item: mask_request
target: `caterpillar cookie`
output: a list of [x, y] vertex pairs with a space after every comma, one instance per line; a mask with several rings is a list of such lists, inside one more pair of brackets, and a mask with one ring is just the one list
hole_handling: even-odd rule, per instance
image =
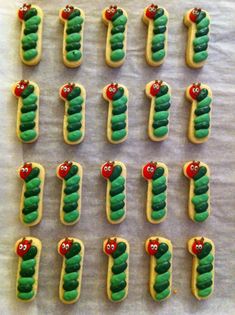
[[109, 102], [108, 116], [107, 129], [107, 137], [109, 141], [114, 144], [123, 143], [121, 142], [125, 141], [128, 135], [128, 102], [129, 94], [127, 88], [123, 85], [115, 83], [112, 83], [104, 87], [103, 92], [103, 96], [105, 100]]
[[144, 23], [148, 26], [148, 31], [146, 49], [146, 59], [149, 65], [154, 66], [158, 66], [162, 64], [167, 54], [167, 48], [168, 26], [168, 21], [169, 17], [168, 13], [166, 9], [153, 4], [144, 9], [143, 19]]
[[108, 27], [106, 45], [106, 54], [105, 52], [106, 63], [110, 66], [115, 68], [121, 66], [124, 62], [126, 54], [127, 32], [127, 23], [128, 17], [126, 12], [124, 9], [120, 8], [115, 5], [111, 5], [109, 8], [105, 8], [102, 13], [102, 17], [103, 21]]
[[106, 201], [106, 212], [107, 220], [112, 224], [116, 224], [120, 223], [125, 219], [126, 213], [126, 167], [122, 162], [118, 161], [108, 161], [102, 165], [101, 169], [101, 173], [103, 177], [107, 180]]
[[18, 11], [18, 18], [22, 23], [22, 27], [20, 40], [21, 44], [20, 49], [20, 58], [24, 64], [32, 66], [37, 64], [40, 62], [42, 53], [42, 40], [43, 18], [43, 12], [38, 6], [25, 3]]
[[66, 5], [66, 7], [60, 10], [59, 16], [61, 21], [64, 25], [63, 44], [63, 61], [66, 66], [72, 68], [78, 67], [82, 63], [83, 57], [83, 31], [85, 19], [84, 11], [76, 7], [70, 5]]
[[183, 170], [184, 174], [190, 181], [189, 193], [188, 210], [190, 219], [196, 222], [203, 222], [209, 217], [210, 213], [210, 185], [209, 187], [210, 171], [208, 165], [204, 163], [197, 161], [190, 161], [185, 164]]
[[19, 140], [25, 143], [31, 143], [37, 140], [39, 133], [39, 96], [40, 92], [39, 88], [37, 84], [31, 81], [26, 80], [22, 80], [12, 85], [12, 93], [18, 98], [17, 121], [16, 133]]
[[210, 17], [208, 13], [204, 10], [197, 8], [195, 8], [190, 10], [185, 14], [184, 19], [184, 23], [188, 28], [188, 38], [186, 52], [186, 62], [189, 67], [195, 68], [199, 68], [203, 66], [206, 61], [208, 57], [208, 45], [209, 41], [210, 23]]
[[82, 142], [85, 136], [85, 110], [86, 92], [83, 86], [79, 84], [71, 83], [63, 85], [60, 89], [60, 98], [65, 101], [65, 110], [63, 126], [63, 131], [64, 141], [68, 144], [73, 145], [78, 144]]
[[108, 299], [113, 302], [120, 302], [124, 300], [127, 296], [128, 292], [129, 272], [129, 245], [127, 241], [122, 238], [117, 237], [111, 238], [106, 239], [103, 243], [103, 250], [105, 254], [109, 257], [108, 261], [107, 282], [107, 291]]
[[166, 139], [168, 135], [169, 129], [169, 121], [170, 111], [169, 111], [171, 104], [171, 87], [165, 82], [156, 80], [148, 83], [146, 86], [145, 90], [147, 97], [151, 99], [150, 112], [149, 116], [148, 131], [149, 138], [153, 141], [162, 141]]
[[161, 301], [166, 299], [170, 297], [171, 293], [172, 281], [172, 264], [173, 248], [170, 240], [161, 237], [153, 236], [146, 240], [145, 247], [146, 251], [150, 256], [150, 268], [149, 287], [150, 293], [152, 297], [155, 301]]
[[65, 163], [60, 164], [57, 168], [57, 177], [63, 181], [61, 194], [60, 215], [60, 219], [63, 224], [68, 225], [72, 225], [79, 221], [81, 210], [81, 203], [82, 181], [83, 171], [81, 166], [79, 163], [68, 161], [63, 162]]
[[214, 285], [214, 268], [215, 248], [214, 243], [210, 239], [201, 237], [194, 237], [188, 241], [188, 248], [189, 252], [193, 255], [192, 274], [192, 292], [195, 297], [199, 300], [206, 299], [213, 293]]
[[60, 280], [59, 291], [59, 297], [62, 302], [66, 304], [71, 304], [75, 303], [79, 299], [81, 291], [82, 277], [83, 264], [84, 256], [84, 246], [82, 241], [78, 239], [74, 238], [66, 238], [61, 240], [58, 244], [58, 253], [63, 256], [63, 260]]
[[194, 83], [186, 89], [186, 97], [192, 104], [190, 118], [189, 123], [188, 138], [192, 143], [199, 144], [207, 141], [210, 135], [211, 123], [210, 124], [211, 119], [212, 99], [212, 92], [210, 88], [206, 85], [199, 83]]
[[33, 162], [28, 162], [19, 168], [18, 173], [21, 179], [24, 181], [20, 205], [20, 218], [21, 222], [29, 226], [34, 226], [38, 224], [42, 219], [43, 207], [43, 196], [45, 175], [45, 171], [43, 166], [37, 163]]
[[15, 248], [16, 253], [19, 257], [18, 267], [16, 279], [16, 295], [18, 299], [25, 302], [29, 302], [33, 300], [37, 293], [38, 285], [39, 265], [42, 245], [40, 240], [36, 238], [32, 237], [24, 237], [23, 239], [19, 239], [16, 243]]
[[166, 165], [162, 163], [158, 162], [150, 162], [145, 165], [142, 169], [142, 175], [148, 182], [147, 199], [146, 210], [147, 220], [151, 223], [156, 224], [162, 222], [166, 218], [167, 214], [167, 189], [168, 173], [168, 169]]

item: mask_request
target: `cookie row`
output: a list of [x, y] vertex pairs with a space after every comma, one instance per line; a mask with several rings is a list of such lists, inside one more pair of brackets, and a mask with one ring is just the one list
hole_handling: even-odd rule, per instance
[[[203, 66], [208, 57], [208, 49], [210, 26], [210, 17], [207, 11], [197, 8], [188, 10], [184, 17], [184, 23], [188, 28], [188, 39], [186, 53], [186, 61], [187, 65], [193, 68], [199, 68]], [[20, 55], [22, 62], [28, 65], [34, 65], [38, 64], [41, 58], [42, 50], [42, 36], [43, 12], [37, 5], [25, 4], [18, 10], [18, 17], [22, 23], [21, 40]], [[169, 14], [165, 8], [152, 4], [144, 9], [143, 20], [148, 27], [148, 31], [146, 49], [146, 59], [149, 65], [156, 67], [162, 64], [167, 54]], [[103, 22], [108, 26], [107, 34], [105, 60], [108, 65], [115, 68], [121, 66], [124, 62], [126, 56], [127, 38], [127, 29], [128, 15], [124, 9], [115, 5], [111, 5], [103, 10], [102, 15]], [[84, 12], [79, 8], [70, 5], [66, 5], [66, 7], [60, 10], [59, 15], [61, 21], [64, 25], [63, 44], [63, 61], [66, 66], [73, 68], [80, 66], [83, 58], [83, 34], [85, 18]]]
[[[150, 256], [149, 279], [149, 288], [150, 294], [154, 301], [162, 301], [170, 297], [172, 289], [172, 267], [173, 247], [170, 240], [159, 236], [151, 236], [146, 240], [145, 245], [146, 252]], [[62, 302], [66, 304], [76, 303], [80, 296], [81, 290], [83, 265], [85, 250], [83, 242], [76, 238], [69, 237], [59, 241], [57, 248], [58, 252], [63, 258], [59, 288], [59, 297]], [[125, 239], [118, 237], [104, 239], [103, 246], [103, 251], [108, 257], [107, 286], [107, 295], [109, 300], [113, 302], [120, 302], [126, 298], [128, 294], [129, 276], [129, 264], [130, 248], [129, 244]], [[22, 301], [28, 302], [33, 300], [37, 293], [38, 285], [39, 267], [42, 245], [39, 239], [32, 237], [25, 237], [16, 241], [15, 250], [19, 258], [16, 285], [16, 294], [18, 299]], [[207, 238], [199, 237], [193, 237], [188, 242], [188, 251], [193, 255], [192, 276], [192, 294], [199, 300], [207, 299], [212, 294], [214, 286], [214, 269], [215, 247], [213, 241]]]
[[[36, 141], [39, 135], [39, 97], [40, 91], [38, 86], [34, 81], [22, 80], [13, 85], [12, 90], [13, 94], [18, 98], [17, 123], [17, 136], [21, 142], [30, 143]], [[85, 114], [86, 92], [82, 85], [73, 83], [68, 83], [61, 87], [59, 93], [60, 97], [65, 103], [65, 110], [63, 128], [63, 134], [64, 140], [67, 144], [74, 145], [81, 143], [85, 135]], [[186, 97], [191, 103], [191, 112], [189, 121], [188, 138], [192, 143], [199, 144], [208, 140], [210, 134], [211, 124], [212, 94], [211, 89], [206, 85], [199, 83], [194, 83], [186, 88]], [[171, 101], [171, 88], [166, 82], [157, 80], [147, 83], [145, 90], [147, 97], [151, 100], [148, 127], [148, 132], [149, 138], [153, 141], [162, 141], [168, 138]], [[123, 142], [127, 139], [128, 133], [128, 104], [129, 94], [128, 90], [124, 85], [116, 83], [112, 83], [104, 87], [102, 94], [104, 98], [108, 103], [107, 135], [108, 141], [114, 144], [118, 144]]]
[[[19, 168], [18, 173], [21, 179], [24, 181], [20, 205], [20, 218], [21, 222], [29, 226], [35, 226], [41, 221], [43, 210], [43, 194], [45, 178], [45, 171], [43, 166], [34, 162], [28, 162]], [[83, 173], [82, 167], [79, 163], [72, 161], [66, 161], [57, 167], [56, 176], [62, 180], [62, 186], [60, 208], [60, 221], [66, 225], [72, 225], [78, 222], [81, 212], [82, 183]], [[183, 168], [184, 175], [190, 180], [188, 211], [190, 219], [196, 222], [203, 222], [210, 216], [210, 172], [209, 167], [205, 163], [197, 161], [190, 161], [185, 164]], [[164, 163], [158, 162], [150, 162], [142, 167], [142, 177], [148, 181], [146, 211], [147, 220], [151, 223], [157, 224], [166, 219], [167, 215], [168, 168]], [[108, 161], [101, 166], [101, 174], [107, 180], [106, 199], [106, 216], [109, 223], [114, 224], [122, 223], [126, 216], [126, 180], [127, 174], [125, 165], [119, 161]]]

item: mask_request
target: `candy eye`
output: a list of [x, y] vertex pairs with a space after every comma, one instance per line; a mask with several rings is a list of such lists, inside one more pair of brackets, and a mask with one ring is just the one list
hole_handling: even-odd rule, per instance
[[197, 248], [202, 249], [202, 245], [201, 244], [197, 246], [199, 247]]
[[154, 171], [154, 167], [151, 167], [150, 170], [151, 173], [155, 172]]
[[108, 169], [108, 167], [106, 166], [104, 166], [104, 171], [107, 171]]
[[112, 7], [111, 12], [114, 13], [115, 11], [114, 7], [113, 9]]
[[66, 250], [70, 249], [69, 248], [69, 244], [66, 244], [65, 247]]
[[110, 250], [110, 244], [107, 244], [107, 249]]
[[197, 171], [199, 167], [197, 166], [194, 167], [195, 171]]
[[24, 85], [22, 85], [19, 87], [23, 90], [24, 89]]
[[23, 10], [26, 11], [27, 11], [27, 7], [24, 7]]
[[114, 250], [115, 247], [113, 243], [111, 246], [112, 251], [113, 250]]
[[154, 84], [153, 87], [155, 90], [159, 89], [159, 85], [158, 84]]
[[23, 244], [20, 244], [19, 247], [20, 250], [24, 249], [23, 248]]
[[64, 87], [63, 90], [65, 93], [67, 91], [66, 87]]
[[28, 168], [25, 168], [25, 172], [28, 172]]
[[190, 169], [193, 171], [195, 169], [193, 164], [192, 166], [191, 164]]
[[111, 13], [111, 10], [109, 9], [108, 8], [107, 13]]
[[17, 87], [19, 89], [21, 87], [20, 84], [17, 84], [16, 88]]
[[110, 171], [111, 171], [111, 166], [107, 167], [107, 170]]
[[67, 166], [64, 166], [64, 170], [67, 171]]
[[24, 252], [27, 248], [27, 245], [24, 245], [23, 248]]
[[155, 250], [159, 249], [158, 248], [157, 244], [155, 244], [154, 247]]
[[65, 249], [65, 245], [66, 244], [62, 243], [62, 249]]
[[154, 244], [151, 244], [150, 247], [153, 251], [154, 249]]

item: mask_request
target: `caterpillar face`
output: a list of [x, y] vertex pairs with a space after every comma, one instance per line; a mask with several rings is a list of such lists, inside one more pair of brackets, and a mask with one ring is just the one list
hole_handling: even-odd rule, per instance
[[20, 170], [20, 177], [25, 180], [31, 172], [32, 170], [32, 163], [25, 163], [24, 165]]
[[153, 175], [154, 175], [155, 171], [157, 168], [157, 163], [153, 162], [149, 162], [151, 163], [146, 164], [143, 169], [143, 174], [144, 178], [148, 180], [151, 179], [152, 179]]
[[188, 165], [186, 171], [187, 174], [189, 178], [194, 178], [198, 172], [199, 170], [200, 162], [193, 161], [193, 162]]
[[24, 237], [21, 242], [18, 244], [17, 249], [17, 254], [21, 257], [22, 257], [28, 252], [31, 247], [32, 240], [26, 240]]
[[199, 240], [195, 239], [193, 244], [192, 247], [192, 252], [196, 255], [200, 254], [204, 246], [204, 238], [202, 238]]
[[107, 20], [112, 20], [113, 17], [117, 11], [117, 6], [115, 5], [111, 5], [105, 12], [105, 16]]
[[59, 166], [59, 175], [62, 179], [63, 178], [67, 175], [71, 168], [73, 164], [71, 164], [73, 163], [69, 161], [65, 161], [64, 163]]
[[190, 17], [189, 15], [191, 21], [195, 23], [197, 18], [201, 11], [202, 10], [198, 8], [194, 8], [190, 13]]
[[112, 240], [110, 239], [108, 239], [108, 241], [105, 246], [105, 251], [108, 255], [112, 254], [116, 251], [117, 247], [117, 243], [116, 238]]
[[22, 7], [20, 7], [20, 9], [18, 11], [18, 16], [20, 20], [24, 20], [24, 17], [27, 11], [29, 11], [31, 7], [31, 4], [24, 3]]
[[152, 240], [150, 239], [147, 250], [149, 251], [147, 252], [151, 255], [155, 255], [157, 253], [159, 245], [159, 243], [158, 239], [154, 240]]
[[152, 19], [154, 18], [157, 11], [158, 7], [157, 5], [152, 4], [147, 8], [146, 12], [146, 16], [151, 19]]
[[64, 85], [62, 89], [61, 90], [61, 97], [65, 99], [67, 99], [67, 97], [72, 91], [74, 87], [74, 84], [69, 83], [65, 85]]
[[152, 85], [150, 89], [150, 94], [154, 97], [159, 93], [162, 83], [162, 81], [155, 81]]
[[71, 14], [74, 10], [74, 7], [69, 5], [65, 5], [67, 6], [63, 9], [62, 14], [61, 14], [63, 19], [67, 20]]
[[112, 100], [114, 95], [117, 93], [118, 89], [118, 84], [113, 83], [111, 84], [107, 87], [106, 94], [108, 98], [108, 99]]
[[103, 165], [102, 170], [102, 176], [105, 178], [109, 178], [112, 174], [114, 167], [114, 162], [109, 162], [111, 161], [107, 162]]
[[29, 84], [29, 81], [25, 80], [21, 80], [16, 86], [14, 92], [15, 95], [19, 97], [21, 96], [22, 92], [26, 89]]
[[61, 255], [65, 255], [70, 249], [73, 243], [73, 240], [71, 240], [67, 238], [61, 243], [59, 250]]
[[194, 83], [191, 87], [189, 91], [190, 96], [194, 99], [197, 99], [198, 95], [200, 94], [201, 88], [200, 86], [202, 85], [199, 83]]

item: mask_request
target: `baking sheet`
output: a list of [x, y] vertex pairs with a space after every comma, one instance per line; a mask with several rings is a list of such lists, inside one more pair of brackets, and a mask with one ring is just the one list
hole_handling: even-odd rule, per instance
[[[112, 1], [86, 1], [72, 2], [84, 9], [86, 16], [84, 47], [84, 61], [80, 69], [66, 69], [61, 58], [63, 26], [59, 24], [58, 11], [67, 1], [33, 1], [44, 9], [45, 17], [43, 43], [43, 58], [39, 66], [32, 68], [23, 65], [19, 58], [19, 44], [20, 24], [16, 17], [16, 11], [22, 2], [0, 0], [0, 45], [1, 117], [0, 132], [1, 158], [0, 169], [2, 181], [0, 192], [0, 234], [1, 238], [0, 253], [0, 314], [21, 314], [150, 314], [155, 313], [181, 315], [192, 314], [209, 315], [213, 314], [230, 315], [235, 314], [235, 244], [234, 240], [235, 224], [234, 216], [235, 202], [234, 192], [235, 186], [235, 142], [234, 107], [235, 91], [234, 86], [235, 52], [235, 4], [233, 0], [213, 1], [174, 0], [158, 1], [158, 5], [164, 5], [170, 15], [168, 56], [163, 66], [158, 69], [147, 67], [144, 57], [147, 29], [141, 20], [142, 11], [148, 2], [141, 0], [116, 1], [127, 10], [129, 15], [127, 60], [121, 69], [109, 69], [104, 62], [104, 54], [107, 29], [101, 20], [101, 10]], [[174, 248], [173, 273], [173, 290], [177, 291], [170, 299], [162, 303], [154, 303], [148, 292], [149, 259], [144, 250], [144, 243], [147, 237], [154, 234], [163, 236], [172, 240]], [[58, 298], [59, 277], [62, 260], [56, 251], [57, 241], [66, 236], [74, 236], [83, 240], [86, 248], [82, 289], [80, 300], [77, 304], [68, 306], [61, 304]], [[43, 245], [38, 294], [34, 302], [27, 304], [15, 301], [15, 277], [18, 260], [13, 251], [15, 241], [25, 235], [32, 235], [41, 239]], [[17, 178], [16, 170], [23, 161], [34, 161], [44, 164], [46, 171], [43, 220], [39, 226], [30, 229], [19, 223], [18, 212], [22, 182]], [[41, 89], [40, 137], [36, 144], [22, 145], [17, 139], [15, 133], [17, 100], [11, 95], [10, 84], [22, 78], [37, 81]], [[131, 245], [129, 294], [127, 299], [120, 304], [113, 304], [106, 299], [107, 257], [101, 252], [103, 237], [117, 235], [127, 238]], [[186, 250], [186, 241], [194, 235], [204, 235], [212, 239], [216, 244], [215, 281], [215, 291], [213, 297], [203, 302], [195, 301], [190, 289], [192, 258]], [[185, 87], [191, 83], [199, 80], [209, 85], [212, 89], [214, 96], [212, 120], [213, 124], [211, 137], [207, 144], [197, 146], [189, 143], [186, 136], [190, 105], [184, 98]], [[59, 209], [61, 182], [55, 176], [56, 165], [66, 159], [78, 160], [84, 168], [84, 177], [81, 221], [73, 227], [63, 226], [59, 220]], [[182, 22], [184, 12], [195, 5], [200, 6], [209, 11], [212, 18], [211, 37], [208, 62], [202, 70], [193, 70], [186, 67], [184, 57], [187, 31]], [[212, 215], [205, 223], [197, 225], [189, 220], [187, 215], [188, 181], [182, 174], [182, 163], [192, 159], [202, 160], [211, 167], [211, 191]], [[86, 137], [84, 143], [74, 147], [64, 144], [62, 136], [62, 125], [64, 105], [58, 96], [58, 88], [68, 81], [76, 81], [84, 85], [87, 91], [86, 116]], [[164, 223], [156, 226], [147, 223], [145, 217], [145, 206], [147, 185], [140, 175], [141, 165], [150, 160], [166, 162], [169, 168], [168, 217]], [[105, 198], [106, 182], [100, 177], [99, 170], [102, 161], [118, 159], [126, 163], [128, 175], [127, 180], [127, 219], [119, 226], [113, 226], [107, 223], [105, 215]], [[169, 138], [163, 143], [152, 143], [147, 136], [147, 126], [149, 110], [149, 102], [144, 93], [145, 83], [155, 79], [162, 79], [172, 86], [172, 102]], [[118, 81], [128, 88], [130, 93], [129, 110], [129, 138], [124, 144], [116, 146], [109, 144], [106, 139], [107, 104], [101, 97], [102, 88], [111, 81]]]

